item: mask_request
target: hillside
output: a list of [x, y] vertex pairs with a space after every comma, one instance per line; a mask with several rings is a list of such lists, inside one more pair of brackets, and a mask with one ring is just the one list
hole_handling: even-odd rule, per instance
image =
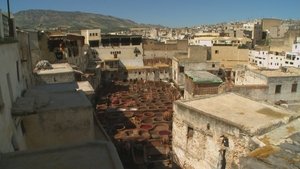
[[115, 17], [98, 14], [79, 12], [69, 12], [49, 10], [24, 10], [26, 11], [21, 11], [14, 14], [15, 19], [16, 21], [16, 25], [21, 28], [28, 29], [48, 29], [60, 27], [66, 27], [72, 30], [76, 30], [88, 28], [101, 28], [102, 32], [115, 31], [127, 29], [133, 27], [144, 27], [148, 25], [142, 25], [134, 22], [130, 20], [118, 18]]

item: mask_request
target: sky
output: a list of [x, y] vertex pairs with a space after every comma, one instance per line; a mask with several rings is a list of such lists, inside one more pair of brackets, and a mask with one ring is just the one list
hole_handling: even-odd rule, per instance
[[[298, 19], [300, 19], [300, 0], [10, 0], [11, 11], [14, 13], [22, 10], [31, 9], [47, 9], [63, 11], [76, 11], [96, 13], [100, 14], [113, 16], [132, 20], [138, 23], [153, 24], [158, 24], [171, 27], [186, 27], [195, 26], [203, 24], [211, 24], [223, 22], [231, 22], [251, 19], [262, 18]], [[0, 8], [3, 11], [7, 11], [6, 0], [0, 0]]]

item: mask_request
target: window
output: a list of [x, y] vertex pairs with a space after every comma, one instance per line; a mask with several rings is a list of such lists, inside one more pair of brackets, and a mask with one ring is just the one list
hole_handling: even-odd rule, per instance
[[10, 74], [8, 73], [7, 72], [6, 77], [7, 83], [9, 91], [9, 94], [10, 98], [12, 104], [14, 100], [13, 94], [13, 91], [11, 81]]
[[194, 133], [194, 129], [192, 127], [188, 126], [187, 133], [187, 138], [192, 138]]
[[275, 90], [275, 94], [277, 94], [281, 93], [281, 85], [276, 85]]
[[215, 50], [215, 54], [219, 54], [219, 50]]
[[20, 78], [19, 69], [19, 63], [20, 62], [16, 61], [16, 65], [17, 75], [18, 82], [20, 82]]
[[297, 92], [297, 83], [293, 83], [295, 84], [292, 84], [291, 92]]
[[213, 69], [215, 66], [215, 64], [212, 64]]
[[184, 72], [184, 66], [179, 66], [179, 72], [182, 73]]
[[3, 95], [2, 97], [1, 85], [0, 88], [0, 113], [3, 111], [1, 111], [4, 106]]

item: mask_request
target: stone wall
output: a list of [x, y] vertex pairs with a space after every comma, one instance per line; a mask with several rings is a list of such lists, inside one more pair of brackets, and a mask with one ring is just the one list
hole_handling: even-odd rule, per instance
[[268, 90], [268, 86], [266, 85], [235, 85], [231, 90], [232, 92], [240, 94], [250, 98], [254, 100], [258, 100], [259, 101], [263, 100], [263, 101], [267, 99], [267, 95], [266, 95]]
[[[143, 50], [142, 45], [131, 45], [129, 46], [109, 46], [105, 47], [101, 46], [98, 48], [92, 48], [95, 49], [97, 51], [101, 60], [106, 60], [119, 58], [120, 59], [133, 59], [137, 58], [142, 59]], [[140, 52], [140, 53], [136, 55], [136, 53], [134, 52], [137, 48]]]
[[93, 140], [94, 138], [93, 116], [92, 114], [93, 110], [92, 107], [79, 107], [75, 108], [72, 108], [56, 110], [44, 111], [40, 111], [36, 114], [25, 116], [23, 120], [24, 125], [25, 129], [25, 137], [28, 148], [32, 149], [36, 149], [64, 145], [74, 144]]
[[212, 56], [211, 60], [214, 61], [219, 61], [221, 65], [222, 66], [226, 68], [231, 68], [238, 64], [247, 64], [248, 62], [248, 56], [249, 50], [247, 49], [239, 49], [238, 47], [234, 46], [212, 46], [211, 49], [211, 56]]
[[[250, 151], [248, 149], [249, 145], [249, 136], [242, 132], [239, 128], [235, 127], [224, 121], [212, 117], [208, 114], [187, 107], [178, 102], [175, 102], [174, 107], [173, 128], [172, 133], [173, 137], [172, 146], [174, 158], [176, 163], [183, 168], [192, 169], [200, 168], [211, 169], [215, 169], [220, 164], [221, 156], [220, 152], [226, 151], [225, 155], [226, 163], [226, 168], [235, 168], [232, 166], [237, 166], [239, 162], [239, 157], [245, 155]], [[223, 146], [221, 136], [225, 136], [228, 140], [228, 145]]]
[[75, 80], [74, 72], [66, 72], [64, 73], [42, 74], [35, 74], [36, 84], [40, 85], [43, 84], [52, 84], [59, 83], [74, 82]]
[[[292, 101], [300, 100], [300, 76], [296, 77], [280, 77], [268, 78], [268, 83], [269, 89], [267, 93], [267, 99], [270, 101], [277, 101], [281, 100]], [[276, 84], [277, 85], [281, 85], [281, 89], [280, 93], [275, 93]], [[297, 88], [295, 92], [292, 92], [291, 90], [292, 88], [292, 84], [297, 84]]]
[[22, 150], [27, 149], [24, 141], [22, 132], [21, 127], [20, 119], [17, 118], [13, 119], [11, 115], [11, 109], [14, 101], [16, 101], [17, 97], [20, 97], [22, 92], [24, 89], [22, 74], [21, 69], [21, 62], [18, 45], [17, 43], [11, 43], [7, 44], [0, 44], [0, 65], [1, 63], [0, 70], [0, 152], [4, 153], [14, 151], [15, 149]]
[[194, 97], [192, 96], [200, 95], [217, 94], [219, 93], [219, 88], [220, 84], [219, 83], [217, 84], [212, 83], [210, 84], [200, 84], [194, 83], [192, 79], [186, 76], [185, 77], [185, 87], [184, 98], [187, 99]]

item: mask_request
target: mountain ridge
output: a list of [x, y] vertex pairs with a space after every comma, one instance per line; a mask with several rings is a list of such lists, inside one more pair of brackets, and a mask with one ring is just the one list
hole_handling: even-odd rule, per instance
[[154, 27], [158, 26], [163, 27], [159, 25], [141, 24], [137, 23], [129, 19], [125, 19], [107, 15], [77, 11], [59, 11], [55, 10], [33, 9], [29, 10], [23, 10], [18, 12], [14, 14], [15, 21], [17, 26], [23, 29], [52, 29], [60, 27], [65, 27], [71, 30], [90, 29], [96, 28], [100, 28], [102, 32], [108, 32], [126, 30], [130, 28], [137, 27]]

